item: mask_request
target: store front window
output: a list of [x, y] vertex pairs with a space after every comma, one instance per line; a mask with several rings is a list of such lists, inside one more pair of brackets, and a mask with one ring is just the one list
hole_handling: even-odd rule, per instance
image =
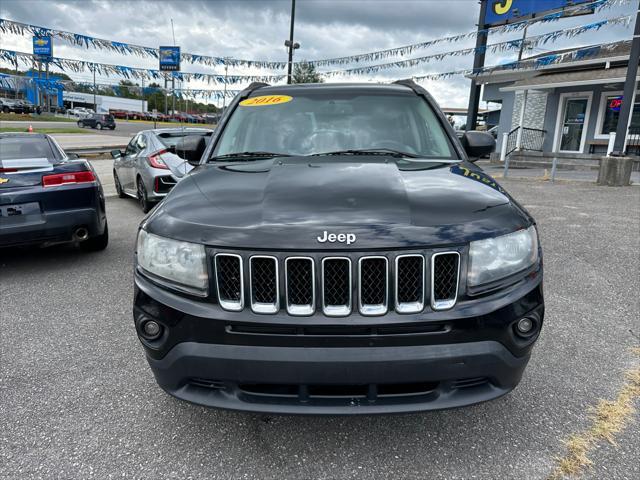
[[[601, 135], [607, 135], [611, 132], [615, 132], [617, 127], [621, 104], [622, 102], [622, 94], [614, 94], [612, 95], [606, 95], [606, 96], [601, 106], [603, 108], [602, 117], [602, 122], [598, 133]], [[631, 122], [631, 126], [640, 127], [640, 95], [636, 94], [635, 102], [633, 106]]]

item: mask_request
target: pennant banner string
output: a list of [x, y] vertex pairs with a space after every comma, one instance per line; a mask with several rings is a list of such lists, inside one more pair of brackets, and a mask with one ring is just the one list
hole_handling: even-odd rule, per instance
[[[15, 75], [5, 74], [0, 73], [0, 88], [7, 90], [23, 89], [30, 85], [34, 85], [53, 93], [58, 89], [83, 93], [93, 93], [94, 85], [92, 82], [73, 81], [50, 78], [48, 79]], [[122, 90], [143, 95], [148, 95], [159, 92], [169, 95], [173, 90], [160, 87], [154, 87], [134, 85], [103, 83], [96, 83], [95, 86], [100, 94], [112, 93], [119, 97]], [[178, 88], [173, 91], [176, 95], [194, 98], [199, 97], [210, 99], [234, 98], [241, 90], [202, 89]]]
[[[501, 52], [520, 48], [523, 40], [517, 39], [491, 44], [484, 47], [454, 50], [426, 56], [386, 63], [359, 67], [349, 69], [324, 72], [319, 73], [328, 77], [343, 75], [357, 75], [368, 74], [391, 68], [406, 68], [433, 61], [440, 61], [447, 57], [462, 56], [489, 51], [494, 52]], [[562, 38], [572, 38], [585, 33], [597, 31], [606, 26], [622, 25], [628, 27], [631, 21], [631, 16], [627, 15], [561, 30], [554, 31], [524, 39], [525, 47], [532, 48], [552, 42]]]
[[[49, 57], [48, 62], [64, 71], [69, 70], [76, 73], [88, 71], [107, 76], [115, 75], [129, 79], [129, 78], [155, 80], [162, 80], [166, 78], [172, 78], [182, 81], [202, 80], [210, 84], [225, 84], [230, 85], [255, 81], [260, 82], [276, 82], [284, 79], [285, 75], [225, 75], [202, 73], [180, 72], [163, 72], [158, 70], [92, 62], [81, 60], [53, 57]], [[0, 49], [0, 61], [5, 61], [16, 65], [18, 61], [26, 65], [34, 65], [40, 59], [29, 53]]]
[[[566, 7], [563, 11], [550, 14], [538, 18], [534, 18], [507, 24], [489, 29], [440, 38], [395, 48], [342, 57], [314, 60], [307, 62], [317, 67], [373, 61], [396, 56], [403, 56], [411, 53], [419, 49], [424, 49], [442, 43], [452, 43], [474, 38], [480, 33], [507, 33], [521, 30], [526, 26], [534, 23], [555, 21], [565, 16], [567, 12], [574, 14], [594, 10], [599, 11], [617, 5], [628, 4], [630, 0], [594, 0], [593, 2]], [[158, 48], [149, 47], [97, 38], [92, 36], [44, 27], [0, 18], [0, 32], [21, 35], [50, 35], [68, 42], [74, 45], [109, 50], [125, 55], [135, 55], [143, 57], [159, 58]], [[187, 63], [211, 66], [224, 65], [238, 67], [250, 67], [272, 69], [285, 69], [287, 62], [281, 62], [258, 60], [250, 60], [185, 53], [181, 53], [181, 59]]]
[[[285, 79], [283, 75], [226, 75], [202, 73], [178, 72], [162, 72], [158, 70], [137, 68], [132, 67], [53, 57], [48, 61], [64, 71], [69, 70], [78, 73], [86, 70], [104, 75], [116, 75], [126, 78], [148, 79], [161, 80], [167, 78], [175, 78], [182, 81], [203, 80], [210, 84], [235, 84], [252, 81], [275, 82]], [[347, 75], [366, 75], [392, 68], [407, 68], [434, 61], [440, 61], [449, 57], [469, 55], [481, 51], [502, 52], [512, 49], [520, 48], [523, 40], [517, 39], [492, 44], [485, 47], [460, 49], [421, 57], [374, 65], [365, 66], [343, 70], [320, 72], [324, 77], [329, 77]], [[530, 48], [556, 41], [560, 38], [571, 38], [589, 32], [597, 31], [606, 26], [621, 25], [629, 25], [632, 16], [621, 16], [567, 29], [554, 31], [531, 37], [524, 40], [526, 46]], [[0, 58], [17, 66], [18, 60], [27, 65], [32, 64], [37, 60], [32, 54], [7, 50], [0, 50]]]
[[593, 2], [569, 7], [562, 12], [556, 12], [541, 17], [510, 23], [497, 27], [480, 30], [476, 30], [462, 34], [456, 35], [389, 49], [348, 56], [311, 61], [307, 62], [317, 67], [321, 66], [342, 65], [361, 62], [374, 61], [396, 56], [403, 56], [411, 53], [416, 50], [423, 49], [442, 43], [453, 43], [474, 38], [480, 33], [501, 34], [520, 31], [534, 23], [543, 23], [554, 22], [562, 18], [568, 12], [576, 14], [592, 10], [599, 11], [618, 5], [628, 4], [630, 0], [597, 0]]
[[590, 58], [591, 57], [618, 49], [625, 48], [631, 48], [632, 40], [626, 40], [602, 45], [580, 48], [558, 54], [551, 54], [529, 59], [522, 60], [500, 65], [488, 66], [478, 70], [471, 69], [467, 69], [413, 76], [412, 79], [418, 82], [425, 80], [440, 80], [450, 78], [457, 75], [474, 76], [502, 71], [511, 70], [531, 69], [537, 70], [546, 66], [560, 63], [565, 64]]

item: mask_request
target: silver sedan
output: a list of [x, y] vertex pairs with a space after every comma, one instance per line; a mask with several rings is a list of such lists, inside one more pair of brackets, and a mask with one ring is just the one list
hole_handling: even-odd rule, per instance
[[[154, 205], [164, 198], [174, 185], [193, 168], [180, 150], [175, 148], [185, 137], [198, 136], [203, 137], [206, 142], [201, 142], [203, 148], [211, 137], [213, 130], [200, 128], [172, 128], [140, 131], [129, 143], [125, 151], [115, 150], [111, 152], [114, 159], [113, 172], [116, 190], [120, 198], [124, 198], [128, 196], [137, 198], [142, 209], [145, 213], [152, 209]], [[194, 151], [189, 153], [194, 156]]]

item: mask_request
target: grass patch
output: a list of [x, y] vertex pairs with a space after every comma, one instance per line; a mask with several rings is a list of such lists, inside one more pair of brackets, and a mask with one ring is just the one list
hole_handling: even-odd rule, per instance
[[[626, 372], [625, 383], [619, 392], [615, 400], [600, 400], [595, 408], [591, 410], [590, 418], [591, 426], [583, 432], [572, 436], [565, 442], [567, 449], [566, 455], [558, 460], [557, 466], [547, 480], [559, 480], [569, 477], [576, 477], [581, 474], [583, 470], [592, 466], [592, 462], [588, 456], [598, 443], [604, 441], [616, 446], [615, 435], [624, 429], [635, 411], [634, 401], [640, 398], [640, 366]], [[632, 352], [635, 356], [640, 356], [640, 347], [633, 347]]]
[[[33, 128], [33, 133], [54, 134], [84, 134], [91, 133], [91, 131], [79, 128], [73, 127], [62, 127], [60, 128]], [[0, 133], [26, 132], [28, 127], [0, 127]]]
[[44, 114], [40, 115], [18, 114], [12, 113], [0, 113], [0, 121], [17, 121], [34, 122], [38, 121], [57, 122], [74, 122], [77, 120], [74, 119]]

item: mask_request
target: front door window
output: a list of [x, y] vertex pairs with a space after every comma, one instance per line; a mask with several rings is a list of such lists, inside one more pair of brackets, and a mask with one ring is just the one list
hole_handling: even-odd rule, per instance
[[582, 152], [582, 142], [585, 125], [585, 120], [588, 104], [588, 98], [567, 98], [565, 104], [560, 145], [560, 151], [578, 152]]

